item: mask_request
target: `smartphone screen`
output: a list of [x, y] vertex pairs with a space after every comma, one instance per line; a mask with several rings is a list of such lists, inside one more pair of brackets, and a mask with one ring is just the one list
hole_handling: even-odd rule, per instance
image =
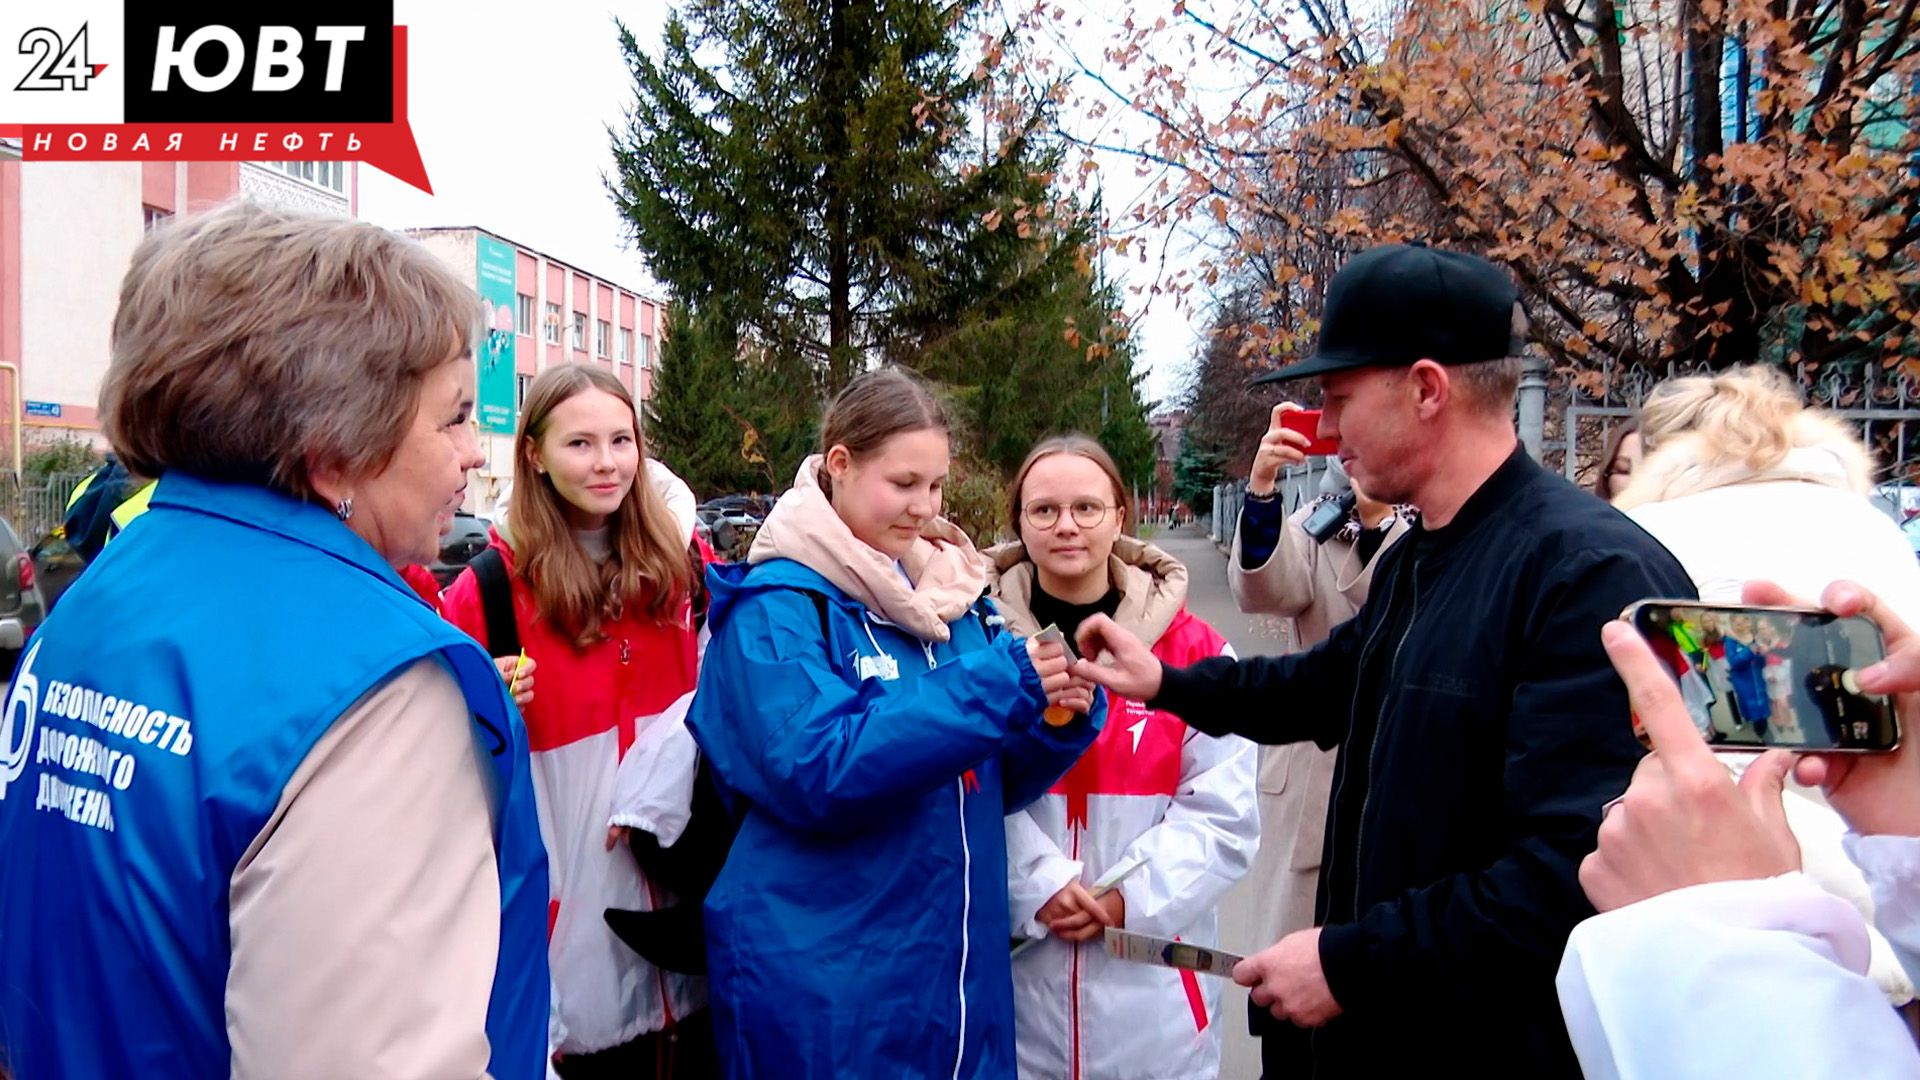
[[1712, 747], [1733, 750], [1780, 748], [1791, 750], [1885, 752], [1899, 745], [1899, 726], [1891, 703], [1885, 696], [1860, 692], [1853, 673], [1882, 659], [1886, 652], [1878, 627], [1865, 617], [1841, 617], [1815, 610], [1706, 604], [1694, 602], [1646, 601], [1629, 608], [1629, 618], [1675, 677], [1694, 723]]
[[1303, 452], [1310, 456], [1330, 456], [1338, 453], [1339, 443], [1334, 439], [1320, 439], [1317, 434], [1321, 417], [1321, 409], [1288, 411], [1282, 414], [1281, 424], [1284, 429], [1294, 431], [1306, 436], [1311, 441]]

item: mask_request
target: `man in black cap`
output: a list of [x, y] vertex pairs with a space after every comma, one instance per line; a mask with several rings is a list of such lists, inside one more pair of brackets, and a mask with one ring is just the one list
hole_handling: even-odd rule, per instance
[[1526, 322], [1509, 276], [1481, 258], [1414, 245], [1386, 245], [1361, 253], [1331, 281], [1316, 354], [1265, 379], [1320, 378], [1325, 398], [1319, 436], [1340, 440], [1339, 458], [1356, 483], [1382, 502], [1416, 504], [1422, 519], [1379, 563], [1367, 605], [1316, 649], [1291, 656], [1209, 660], [1165, 670], [1144, 645], [1097, 615], [1080, 629], [1082, 656], [1075, 673], [1176, 715], [1208, 735], [1238, 734], [1268, 745], [1309, 740], [1340, 751], [1327, 821], [1314, 929], [1293, 933], [1241, 963], [1234, 978], [1249, 986], [1268, 1079], [1397, 1076], [1446, 1064], [1496, 1076], [1579, 1077], [1556, 1000], [1553, 978], [1571, 928], [1592, 912], [1576, 879], [1580, 860], [1594, 848], [1603, 805], [1623, 792], [1642, 752], [1627, 722], [1628, 698], [1600, 646], [1599, 628], [1640, 598], [1695, 596], [1677, 560], [1619, 512], [1535, 464], [1518, 445], [1512, 412]]

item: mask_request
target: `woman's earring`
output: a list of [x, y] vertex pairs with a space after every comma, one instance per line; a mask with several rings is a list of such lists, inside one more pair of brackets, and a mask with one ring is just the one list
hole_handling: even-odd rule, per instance
[[348, 496], [339, 500], [333, 510], [340, 521], [344, 522], [350, 519], [354, 509], [352, 496]]

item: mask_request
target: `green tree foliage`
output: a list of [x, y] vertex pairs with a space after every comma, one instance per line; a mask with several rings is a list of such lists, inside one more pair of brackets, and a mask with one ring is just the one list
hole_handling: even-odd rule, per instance
[[664, 340], [653, 373], [652, 395], [647, 407], [646, 443], [649, 453], [663, 461], [702, 495], [732, 491], [745, 470], [739, 450], [743, 435], [727, 414], [728, 403], [739, 399], [732, 337], [710, 319], [694, 319], [685, 304], [675, 303], [667, 314]]
[[654, 374], [653, 393], [648, 405], [648, 450], [678, 473], [703, 497], [735, 492], [773, 492], [784, 488], [815, 438], [815, 395], [808, 386], [808, 371], [781, 371], [765, 357], [741, 353], [740, 342], [727, 320], [709, 313], [696, 315], [683, 303], [676, 303], [668, 313], [665, 341]]
[[1174, 464], [1173, 495], [1197, 515], [1211, 513], [1214, 486], [1224, 481], [1225, 477], [1220, 465], [1218, 452], [1203, 447], [1194, 438], [1190, 429], [1182, 433], [1180, 453]]
[[1133, 370], [1135, 353], [1109, 289], [1095, 286], [1085, 274], [1070, 267], [1047, 291], [988, 309], [914, 358], [914, 366], [950, 388], [963, 416], [966, 443], [971, 454], [1010, 478], [1035, 442], [1049, 435], [1077, 431], [1096, 437], [1114, 454], [1128, 483], [1147, 483], [1155, 451], [1137, 376]]
[[62, 434], [28, 446], [23, 461], [23, 482], [35, 485], [46, 483], [52, 476], [84, 474], [91, 472], [101, 464], [103, 457], [89, 442], [68, 434]]

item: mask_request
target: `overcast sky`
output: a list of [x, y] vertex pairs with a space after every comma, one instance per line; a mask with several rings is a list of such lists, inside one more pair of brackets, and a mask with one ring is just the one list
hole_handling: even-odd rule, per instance
[[[458, 5], [420, 0], [396, 0], [396, 20], [409, 28], [409, 115], [436, 194], [427, 195], [368, 166], [360, 170], [361, 216], [389, 227], [476, 225], [625, 285], [659, 293], [640, 255], [625, 246], [622, 224], [602, 186], [611, 162], [606, 128], [619, 123], [632, 91], [615, 36], [614, 18], [625, 20], [646, 47], [654, 48], [669, 6], [664, 0], [639, 0], [603, 6], [586, 0], [542, 3], [535, 18], [524, 1], [482, 0]], [[1163, 299], [1139, 323], [1148, 398], [1164, 400], [1172, 394], [1194, 348], [1195, 335], [1187, 315]], [[1129, 167], [1102, 170], [1109, 207], [1122, 206], [1142, 184]], [[1141, 316], [1142, 300], [1129, 297], [1129, 314]]]

